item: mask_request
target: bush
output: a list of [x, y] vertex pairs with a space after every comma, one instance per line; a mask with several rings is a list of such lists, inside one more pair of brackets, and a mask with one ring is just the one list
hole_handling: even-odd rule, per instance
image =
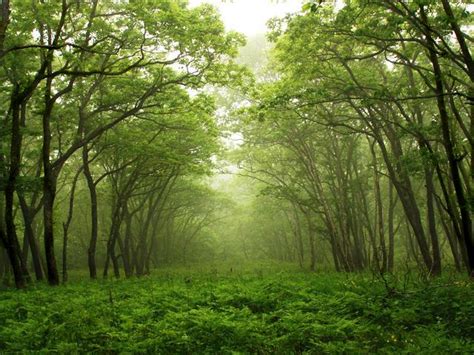
[[261, 273], [209, 277], [205, 274], [192, 275], [192, 283], [185, 282], [190, 275], [178, 272], [164, 276], [159, 273], [153, 277], [117, 281], [83, 282], [52, 288], [40, 285], [25, 291], [8, 290], [2, 292], [0, 303], [0, 352], [30, 351], [85, 352], [209, 353], [362, 353], [372, 352], [439, 353], [474, 353], [474, 288], [472, 282], [460, 278], [456, 280], [438, 279], [429, 282], [419, 281], [401, 287], [395, 277], [389, 282], [372, 278], [368, 275], [314, 274], [299, 272], [270, 273], [262, 277]]

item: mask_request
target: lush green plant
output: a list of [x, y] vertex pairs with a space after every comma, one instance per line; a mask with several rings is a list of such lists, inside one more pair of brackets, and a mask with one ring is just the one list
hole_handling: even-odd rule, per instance
[[307, 273], [291, 271], [281, 272], [265, 267], [241, 271], [195, 270], [163, 270], [150, 277], [117, 281], [81, 281], [56, 288], [50, 288], [40, 284], [25, 291], [3, 290], [0, 302], [0, 351], [122, 352], [175, 353], [346, 353], [386, 352], [431, 353], [445, 352], [470, 353], [474, 352], [474, 288], [472, 282], [456, 277], [427, 281], [393, 277], [384, 279], [365, 274], [352, 275]]

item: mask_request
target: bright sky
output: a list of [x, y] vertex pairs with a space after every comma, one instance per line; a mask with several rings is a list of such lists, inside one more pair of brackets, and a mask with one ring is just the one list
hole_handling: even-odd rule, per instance
[[273, 17], [281, 17], [288, 13], [300, 11], [302, 6], [302, 0], [189, 0], [191, 7], [204, 3], [208, 3], [216, 6], [221, 14], [222, 18], [227, 30], [232, 30], [240, 32], [248, 36], [251, 36], [260, 33], [264, 33], [267, 31], [266, 22]]

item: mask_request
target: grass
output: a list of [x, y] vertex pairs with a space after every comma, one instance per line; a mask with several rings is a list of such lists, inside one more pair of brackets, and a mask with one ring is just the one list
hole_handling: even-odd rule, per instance
[[448, 277], [428, 281], [393, 276], [385, 280], [368, 275], [314, 274], [292, 270], [280, 271], [271, 267], [261, 266], [235, 272], [223, 272], [211, 268], [191, 271], [187, 269], [164, 269], [150, 276], [137, 279], [100, 281], [81, 281], [79, 276], [69, 284], [54, 288], [38, 284], [24, 291], [10, 290], [0, 291], [0, 352], [35, 351], [121, 353], [213, 353], [235, 354], [240, 353], [428, 353], [474, 353], [474, 284], [460, 276]]

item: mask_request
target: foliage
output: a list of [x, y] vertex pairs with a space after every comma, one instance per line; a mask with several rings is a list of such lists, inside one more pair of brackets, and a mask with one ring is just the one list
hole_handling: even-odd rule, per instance
[[365, 353], [369, 352], [388, 353], [437, 353], [441, 352], [470, 353], [474, 350], [474, 285], [465, 279], [447, 277], [428, 282], [416, 279], [413, 275], [395, 276], [385, 280], [366, 274], [345, 275], [304, 273], [292, 270], [278, 271], [272, 266], [254, 265], [245, 269], [202, 267], [193, 272], [185, 269], [163, 269], [148, 277], [118, 281], [83, 281], [52, 289], [39, 284], [25, 291], [4, 290], [0, 304], [0, 352], [22, 351], [191, 353]]
[[[237, 129], [243, 136], [244, 143], [234, 156], [243, 173], [264, 185], [263, 192], [277, 209], [291, 212], [286, 224], [289, 234], [279, 228], [274, 233], [266, 233], [267, 245], [278, 249], [273, 258], [303, 262], [310, 253], [312, 267], [317, 259], [328, 258], [328, 253], [314, 253], [315, 249], [330, 249], [335, 269], [349, 271], [368, 269], [391, 270], [403, 260], [408, 263], [413, 260], [428, 273], [439, 274], [445, 264], [454, 263], [459, 271], [464, 266], [468, 273], [474, 274], [471, 201], [472, 197], [473, 143], [468, 127], [474, 120], [474, 111], [465, 104], [473, 100], [474, 63], [468, 47], [472, 36], [469, 18], [473, 15], [464, 2], [443, 0], [410, 1], [396, 0], [367, 1], [363, 0], [342, 1], [306, 0], [300, 12], [271, 21], [268, 39], [275, 43], [268, 68], [274, 75], [258, 81], [247, 102], [235, 115]], [[275, 226], [271, 220], [268, 230]]]

